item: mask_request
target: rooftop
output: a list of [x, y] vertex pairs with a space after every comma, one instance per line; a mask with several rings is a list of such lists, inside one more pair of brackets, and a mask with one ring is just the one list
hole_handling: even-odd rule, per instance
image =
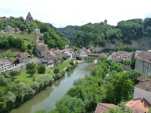
[[108, 103], [99, 103], [96, 108], [95, 113], [104, 113], [113, 108], [117, 106], [116, 105]]
[[150, 104], [144, 99], [139, 98], [131, 100], [126, 103], [126, 106], [132, 110], [133, 112], [134, 113], [147, 113], [149, 110]]
[[151, 91], [151, 78], [142, 76], [139, 78], [139, 83], [135, 86], [142, 89], [143, 89], [147, 91]]
[[12, 64], [12, 62], [10, 60], [6, 59], [0, 59], [0, 65], [7, 64]]
[[135, 57], [136, 57], [136, 59], [142, 60], [146, 62], [151, 63], [151, 52], [144, 51], [142, 52], [137, 53]]
[[28, 12], [26, 19], [26, 21], [30, 21], [29, 22], [33, 21], [33, 17], [32, 17], [30, 12]]

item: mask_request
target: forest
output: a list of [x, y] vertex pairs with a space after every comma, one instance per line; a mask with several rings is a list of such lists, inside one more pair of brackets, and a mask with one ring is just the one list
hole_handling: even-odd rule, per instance
[[[58, 31], [62, 33], [65, 36], [71, 41], [71, 45], [74, 45], [80, 47], [90, 47], [94, 46], [95, 47], [100, 46], [98, 47], [103, 47], [109, 43], [111, 46], [111, 44], [115, 44], [116, 45], [114, 49], [124, 49], [128, 48], [128, 45], [132, 45], [132, 41], [138, 42], [136, 41], [138, 40], [145, 37], [146, 39], [146, 40], [150, 41], [151, 31], [151, 18], [147, 18], [143, 20], [141, 19], [133, 19], [124, 21], [120, 21], [116, 26], [110, 25], [106, 22], [108, 21], [106, 20], [103, 22], [97, 23], [93, 23], [95, 24], [90, 23], [80, 26], [68, 26], [64, 28], [59, 28]], [[141, 48], [139, 44], [139, 48]], [[131, 49], [133, 49], [132, 46]]]

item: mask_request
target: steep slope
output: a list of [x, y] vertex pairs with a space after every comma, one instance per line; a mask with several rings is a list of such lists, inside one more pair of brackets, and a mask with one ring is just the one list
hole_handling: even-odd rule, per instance
[[71, 41], [72, 45], [86, 47], [100, 47], [110, 49], [125, 49], [129, 50], [138, 49], [149, 49], [151, 46], [150, 44], [151, 40], [151, 18], [146, 18], [145, 20], [139, 19], [133, 19], [119, 22], [117, 25], [118, 26], [114, 26], [107, 24], [107, 21], [99, 23], [91, 24], [91, 23], [81, 26], [66, 26], [68, 27], [58, 29], [58, 31], [62, 33], [65, 36]]
[[[1, 31], [0, 37], [2, 37], [2, 34], [6, 34], [5, 37], [8, 34], [13, 34], [13, 36], [21, 37], [24, 36], [29, 39], [31, 34], [33, 34], [34, 33], [36, 29], [40, 29], [41, 33], [46, 34], [48, 34], [46, 38], [46, 35], [44, 35], [45, 42], [48, 46], [48, 47], [52, 48], [56, 47], [54, 48], [64, 48], [69, 42], [66, 38], [57, 31], [55, 27], [54, 28], [51, 24], [47, 23], [44, 23], [39, 21], [33, 20], [28, 21], [23, 19], [22, 17], [18, 18], [11, 17], [7, 18], [5, 17], [1, 17], [0, 20], [0, 33]], [[31, 40], [35, 40], [33, 37]], [[53, 44], [54, 42], [55, 44], [55, 46], [53, 46]], [[21, 40], [23, 39], [21, 38], [20, 38]], [[33, 46], [35, 45], [30, 45]], [[29, 37], [28, 35], [29, 33]], [[51, 43], [52, 41], [53, 43]], [[34, 44], [33, 42], [32, 44]]]

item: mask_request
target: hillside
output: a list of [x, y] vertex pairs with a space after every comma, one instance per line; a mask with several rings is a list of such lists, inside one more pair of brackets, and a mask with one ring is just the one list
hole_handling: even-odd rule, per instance
[[[51, 25], [52, 24], [45, 23], [35, 20], [32, 19], [30, 12], [27, 16], [27, 18], [25, 19], [21, 17], [20, 18], [10, 17], [8, 18], [4, 17], [0, 17], [0, 49], [9, 49], [16, 48], [21, 50], [22, 51], [28, 51], [32, 52], [35, 46], [35, 42], [36, 38], [35, 32], [38, 30], [40, 30], [40, 32], [42, 35], [43, 41], [44, 39], [45, 44], [47, 44], [49, 48], [63, 48], [68, 44], [68, 40], [58, 32], [57, 32], [56, 28]], [[19, 43], [14, 43], [17, 42]]]
[[58, 31], [68, 38], [71, 42], [71, 44], [76, 46], [83, 47], [96, 47], [108, 49], [124, 49], [128, 50], [139, 49], [149, 49], [151, 46], [150, 44], [151, 40], [151, 18], [147, 18], [143, 20], [141, 19], [133, 19], [119, 22], [116, 26], [108, 25], [106, 19], [104, 22], [98, 23], [93, 23], [95, 24], [89, 23], [88, 24], [81, 26], [68, 26], [64, 28], [59, 28]]

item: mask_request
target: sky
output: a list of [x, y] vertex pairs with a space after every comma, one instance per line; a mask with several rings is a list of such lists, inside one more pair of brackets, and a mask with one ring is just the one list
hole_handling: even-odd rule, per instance
[[103, 21], [107, 19], [109, 24], [116, 25], [118, 21], [125, 20], [135, 18], [141, 18], [143, 19], [147, 17], [151, 17], [151, 0], [0, 0], [0, 16], [4, 16], [8, 17], [11, 16], [18, 17], [23, 16], [21, 17], [26, 17], [27, 13], [30, 11], [34, 19], [36, 19], [41, 21], [50, 23], [57, 27], [63, 27], [69, 25], [82, 25], [88, 23], [95, 23]]

